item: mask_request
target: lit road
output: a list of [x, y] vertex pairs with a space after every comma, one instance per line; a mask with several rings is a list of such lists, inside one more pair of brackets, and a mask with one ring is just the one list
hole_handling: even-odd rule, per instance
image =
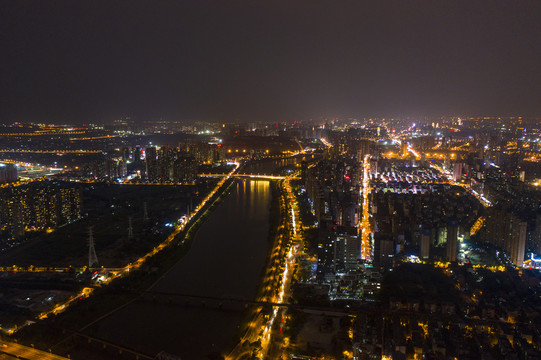
[[[163, 250], [172, 243], [177, 235], [186, 228], [186, 226], [191, 225], [190, 220], [199, 213], [206, 204], [212, 198], [225, 182], [233, 176], [239, 167], [240, 165], [237, 161], [233, 170], [227, 174], [224, 174], [222, 179], [217, 184], [213, 190], [197, 206], [192, 213], [179, 219], [179, 224], [171, 234], [161, 243], [155, 247], [149, 252], [132, 263], [129, 264], [122, 268], [112, 271], [111, 272], [112, 276], [102, 278], [101, 286], [104, 286], [108, 284], [114, 279], [127, 275], [132, 270], [138, 269], [144, 264], [146, 260]], [[56, 315], [66, 310], [67, 308], [78, 300], [90, 296], [92, 293], [93, 288], [84, 288], [81, 292], [73, 296], [65, 302], [57, 304], [50, 310], [42, 313], [37, 317], [42, 320], [51, 314]], [[7, 333], [12, 333], [17, 329], [7, 329]]]
[[416, 159], [420, 159], [421, 157], [421, 155], [416, 151], [415, 150], [411, 145], [408, 145], [407, 148], [408, 151], [410, 152], [414, 155]]
[[[299, 209], [288, 178], [282, 184], [286, 194], [280, 198], [280, 203], [282, 219], [278, 229], [286, 229], [291, 230], [285, 235], [279, 232], [275, 240], [275, 244], [270, 256], [270, 261], [262, 284], [268, 284], [258, 300], [278, 304], [285, 304], [289, 295], [293, 271], [296, 262], [298, 250], [302, 248], [302, 224], [299, 217]], [[284, 347], [282, 343], [281, 333], [286, 317], [286, 307], [274, 306], [269, 314], [262, 313], [262, 307], [255, 310], [246, 332], [237, 345], [225, 359], [230, 360], [250, 358], [255, 349], [251, 347], [243, 347], [242, 345], [245, 341], [254, 342], [258, 340], [261, 342], [261, 348], [257, 355], [257, 359], [277, 359], [281, 357], [281, 352]]]
[[362, 205], [362, 218], [360, 223], [361, 247], [361, 255], [363, 259], [371, 259], [373, 250], [370, 237], [371, 231], [369, 206], [370, 184], [370, 155], [365, 155], [363, 162], [363, 178], [362, 182], [361, 195], [363, 200]]
[[23, 167], [31, 167], [43, 169], [47, 169], [44, 167], [39, 166], [41, 165], [26, 162], [9, 159], [0, 159], [1, 164], [2, 163], [6, 163], [13, 164]]
[[[284, 180], [284, 186], [286, 193], [286, 200], [290, 207], [290, 211], [288, 214], [288, 221], [292, 232], [287, 253], [283, 263], [283, 272], [281, 273], [280, 284], [278, 294], [271, 298], [271, 301], [280, 304], [285, 303], [290, 291], [293, 270], [296, 262], [298, 249], [302, 247], [302, 225], [300, 221], [298, 204], [290, 186], [289, 180]], [[275, 335], [281, 334], [285, 317], [286, 308], [274, 306], [269, 319], [263, 328], [261, 339], [261, 344], [262, 350], [258, 357], [260, 359], [265, 359], [280, 358], [282, 347], [280, 343], [281, 339]], [[278, 332], [274, 329], [276, 321], [281, 321]]]
[[56, 135], [75, 135], [84, 134], [87, 132], [85, 131], [35, 131], [37, 132], [19, 133], [0, 133], [0, 136], [12, 137], [25, 136], [35, 136]]
[[8, 354], [14, 357], [4, 357], [7, 358], [20, 358], [34, 360], [67, 360], [67, 358], [50, 353], [39, 350], [34, 348], [21, 345], [16, 343], [8, 342], [0, 340], [0, 354]]
[[17, 149], [0, 149], [0, 153], [29, 153], [52, 154], [97, 154], [105, 152], [102, 150], [39, 150]]
[[61, 172], [65, 170], [64, 168], [57, 168], [42, 166], [39, 164], [34, 164], [26, 162], [9, 159], [0, 159], [0, 163], [11, 164], [17, 165], [19, 167], [18, 171], [19, 181], [15, 183], [6, 183], [1, 185], [2, 187], [15, 186], [21, 185], [27, 181], [32, 180], [37, 180], [41, 178]]
[[473, 236], [477, 234], [478, 232], [483, 226], [486, 220], [486, 219], [484, 216], [480, 216], [482, 217], [479, 217], [471, 228], [470, 231], [470, 236]]
[[323, 144], [329, 148], [333, 146], [333, 145], [324, 138], [320, 138], [320, 140]]

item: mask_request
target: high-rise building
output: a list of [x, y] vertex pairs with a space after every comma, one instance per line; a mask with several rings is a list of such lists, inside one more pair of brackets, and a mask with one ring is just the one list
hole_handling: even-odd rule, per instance
[[522, 221], [518, 218], [513, 216], [512, 221], [512, 226], [511, 230], [510, 235], [507, 240], [506, 246], [506, 250], [512, 262], [518, 267], [522, 267], [524, 259], [527, 233], [527, 222]]
[[402, 140], [401, 145], [401, 156], [406, 157], [404, 156], [408, 156], [408, 146], [405, 140]]
[[195, 181], [197, 177], [197, 163], [193, 157], [188, 155], [184, 155], [177, 158], [174, 163], [173, 174], [173, 181], [179, 183], [191, 183]]
[[350, 270], [358, 268], [359, 261], [361, 257], [361, 238], [356, 235], [345, 235], [345, 266], [346, 270]]
[[157, 152], [156, 147], [149, 147], [145, 149], [146, 176], [147, 182], [158, 182], [158, 167]]
[[463, 164], [459, 162], [456, 162], [454, 168], [454, 178], [456, 182], [459, 182], [462, 178], [462, 170]]
[[374, 266], [377, 268], [382, 268], [387, 269], [392, 268], [394, 261], [395, 250], [396, 250], [394, 242], [391, 235], [389, 234], [376, 233], [374, 236]]
[[423, 228], [421, 233], [420, 250], [420, 256], [418, 256], [422, 259], [428, 259], [430, 254], [430, 247], [431, 229], [425, 228]]
[[444, 160], [443, 165], [444, 169], [450, 169], [450, 158], [449, 154], [446, 154]]
[[140, 164], [142, 159], [141, 152], [141, 148], [138, 144], [135, 149], [133, 157], [134, 157], [134, 163], [139, 164]]
[[370, 141], [366, 140], [359, 140], [357, 144], [357, 161], [359, 162], [363, 162], [366, 155], [370, 155], [371, 153], [372, 144]]
[[17, 237], [23, 236], [25, 231], [38, 231], [56, 227], [66, 223], [72, 222], [81, 218], [82, 212], [82, 195], [81, 188], [70, 184], [46, 181], [48, 182], [38, 182], [17, 186], [11, 186], [0, 189], [0, 227], [4, 227], [11, 230], [12, 236]]
[[160, 148], [158, 152], [157, 169], [157, 180], [164, 183], [173, 182], [173, 164], [178, 153], [176, 149], [166, 146]]
[[527, 223], [509, 211], [495, 206], [489, 209], [486, 224], [486, 240], [494, 244], [505, 251], [513, 263], [517, 266], [522, 266], [524, 259], [526, 245], [527, 231]]
[[307, 165], [306, 161], [303, 160], [301, 164], [301, 179], [303, 184], [306, 183], [307, 169]]
[[539, 254], [541, 254], [541, 214], [537, 214], [536, 218], [535, 227], [534, 240], [533, 249]]
[[333, 261], [334, 267], [334, 271], [347, 271], [357, 268], [361, 255], [361, 240], [357, 235], [343, 234], [338, 234], [334, 240], [334, 257]]
[[437, 229], [437, 233], [436, 244], [439, 246], [443, 246], [447, 241], [447, 227], [445, 226], [441, 226]]
[[194, 182], [197, 177], [197, 164], [195, 157], [186, 153], [178, 148], [173, 148], [165, 146], [158, 150], [154, 147], [146, 148], [146, 178], [147, 182], [156, 183], [179, 183]]
[[447, 228], [447, 236], [446, 253], [448, 261], [456, 261], [457, 253], [458, 231], [458, 223], [455, 219], [451, 219], [448, 223]]

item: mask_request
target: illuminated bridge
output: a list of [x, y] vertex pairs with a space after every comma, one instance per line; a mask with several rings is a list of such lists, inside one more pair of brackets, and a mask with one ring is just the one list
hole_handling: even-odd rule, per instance
[[[298, 179], [297, 177], [285, 176], [279, 176], [268, 174], [234, 174], [231, 176], [238, 177], [252, 178], [271, 179], [275, 179], [279, 180], [284, 179]], [[204, 177], [222, 177], [226, 175], [227, 174], [200, 174], [197, 176]]]

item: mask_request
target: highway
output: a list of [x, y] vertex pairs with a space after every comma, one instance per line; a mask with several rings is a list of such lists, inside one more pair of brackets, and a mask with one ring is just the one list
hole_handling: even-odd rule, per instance
[[[13, 359], [13, 357], [17, 358], [33, 360], [66, 360], [69, 359], [61, 356], [46, 352], [40, 350], [15, 343], [0, 340], [0, 359]], [[12, 356], [6, 356], [5, 354], [8, 354]]]

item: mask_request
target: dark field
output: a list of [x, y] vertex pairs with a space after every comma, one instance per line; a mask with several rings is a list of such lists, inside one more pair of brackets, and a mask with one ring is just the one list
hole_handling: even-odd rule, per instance
[[[215, 180], [209, 179], [194, 185], [171, 186], [149, 185], [127, 185], [92, 183], [83, 185], [83, 218], [75, 222], [57, 229], [53, 233], [39, 235], [21, 245], [2, 254], [0, 258], [0, 266], [28, 266], [63, 267], [70, 266], [79, 267], [88, 265], [88, 237], [89, 227], [93, 226], [93, 235], [96, 251], [100, 266], [111, 267], [123, 266], [143, 254], [162, 241], [174, 228], [164, 224], [174, 222], [187, 213], [188, 209], [193, 209], [215, 184]], [[132, 219], [133, 238], [128, 237], [129, 218]], [[146, 202], [148, 219], [144, 220], [144, 210]]]

